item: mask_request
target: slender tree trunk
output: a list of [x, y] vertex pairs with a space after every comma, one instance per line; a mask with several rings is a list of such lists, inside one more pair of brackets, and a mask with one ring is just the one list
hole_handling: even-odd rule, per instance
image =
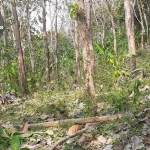
[[141, 32], [141, 48], [143, 51], [144, 47], [144, 39], [145, 31], [143, 17], [141, 8], [141, 4], [139, 0], [137, 2], [140, 16]]
[[[4, 20], [2, 15], [1, 14], [0, 12], [0, 39], [3, 35], [4, 25]], [[1, 5], [3, 4], [1, 3], [0, 3]]]
[[117, 55], [117, 43], [116, 30], [116, 25], [114, 19], [113, 12], [112, 12], [110, 4], [108, 0], [106, 0], [106, 2], [109, 14], [110, 14], [111, 19], [112, 27], [114, 38], [114, 51]]
[[[136, 54], [136, 48], [135, 44], [134, 29], [134, 17], [133, 8], [134, 10], [133, 5], [133, 0], [124, 0], [125, 15], [126, 31], [127, 36], [128, 40], [128, 47], [130, 52], [134, 57]], [[131, 57], [130, 60], [130, 68], [131, 74], [132, 76], [132, 72], [136, 69], [136, 59], [133, 57]]]
[[29, 0], [27, 0], [27, 7], [26, 5], [27, 9], [26, 7], [27, 15], [27, 25], [28, 35], [29, 49], [30, 60], [31, 62], [32, 72], [35, 72], [35, 64], [34, 57], [33, 46], [31, 38], [31, 33], [30, 20], [29, 6]]
[[79, 8], [77, 14], [79, 16], [77, 16], [79, 20], [79, 25], [80, 37], [82, 42], [83, 58], [84, 62], [83, 60], [84, 65], [85, 69], [84, 67], [85, 73], [85, 81], [87, 92], [92, 95], [95, 95], [95, 90], [93, 78], [92, 74], [91, 61], [90, 49], [89, 45], [88, 34], [88, 27], [86, 23], [86, 17], [84, 9], [84, 0], [76, 0], [76, 2], [79, 6]]
[[[23, 59], [25, 59], [25, 51], [26, 53], [25, 49], [25, 45], [24, 42], [25, 44], [25, 39], [23, 37], [24, 33], [23, 28], [23, 21], [21, 19], [19, 22], [19, 27], [20, 35], [21, 45], [23, 53]], [[22, 17], [20, 13], [20, 19]], [[26, 71], [26, 68], [25, 69]]]
[[92, 29], [92, 14], [91, 16], [92, 12], [92, 0], [89, 0], [88, 5], [87, 21], [88, 29], [89, 43], [90, 52], [91, 62], [92, 73], [94, 73], [94, 53], [93, 42], [93, 38], [92, 34], [93, 36]]
[[51, 0], [49, 0], [49, 5], [50, 13], [49, 11], [50, 15], [50, 19], [49, 17], [50, 23], [50, 45], [51, 49], [50, 47], [51, 52], [50, 50], [51, 56], [52, 70], [51, 70], [53, 75], [54, 71], [55, 73], [54, 69], [55, 70], [54, 68], [55, 64], [55, 60], [54, 56], [55, 58], [53, 43], [53, 24], [55, 17], [54, 19], [55, 15], [55, 13], [52, 18], [52, 9]]
[[[2, 50], [2, 66], [6, 65], [5, 64], [4, 53], [5, 55], [5, 50], [7, 46], [7, 33], [6, 29], [4, 29], [3, 34], [4, 44], [4, 48]], [[1, 0], [1, 12], [3, 17], [4, 23], [4, 27], [2, 28], [6, 27], [6, 17], [4, 7], [4, 2], [5, 1]]]
[[59, 76], [58, 67], [58, 36], [57, 23], [57, 13], [58, 7], [57, 9], [58, 4], [57, 0], [55, 0], [56, 4], [55, 5], [55, 14], [56, 12], [55, 21], [55, 65], [56, 69], [57, 81], [59, 80]]
[[46, 3], [45, 5], [46, 1], [47, 0], [43, 0], [42, 3], [43, 11], [42, 15], [43, 13], [43, 35], [45, 47], [46, 55], [46, 79], [48, 83], [50, 80], [50, 58], [49, 54], [50, 56], [49, 52], [48, 43], [47, 37], [46, 24]]
[[[149, 33], [149, 26], [147, 16], [144, 8], [142, 4], [141, 0], [140, 1], [140, 2], [143, 14], [146, 27], [146, 31], [147, 41], [148, 43]], [[148, 7], [148, 9], [149, 9], [149, 8]]]
[[49, 0], [49, 8], [50, 12], [49, 10], [50, 18], [49, 17], [50, 22], [50, 42], [51, 46], [50, 44], [51, 48], [52, 48], [53, 41], [51, 40], [53, 39], [52, 36], [53, 38], [52, 33], [53, 28], [52, 21], [53, 23], [52, 18], [51, 5], [51, 0]]
[[27, 81], [26, 77], [25, 68], [23, 56], [23, 53], [21, 45], [20, 33], [19, 28], [18, 17], [17, 13], [15, 0], [10, 0], [11, 4], [12, 12], [15, 22], [13, 25], [13, 31], [15, 39], [17, 51], [18, 51], [18, 55], [19, 67], [19, 77], [23, 94], [27, 94], [29, 92], [26, 85], [26, 81]]
[[81, 76], [81, 72], [80, 63], [80, 59], [79, 46], [79, 32], [78, 28], [79, 30], [78, 24], [78, 20], [76, 17], [75, 24], [75, 40], [74, 40], [76, 55], [76, 70], [78, 78], [82, 77]]
[[105, 33], [105, 23], [103, 23], [102, 26], [102, 45], [104, 49], [104, 45]]
[[[3, 0], [1, 0], [1, 8], [2, 16], [0, 13], [0, 33], [1, 31], [0, 35], [0, 39], [3, 34], [4, 43], [4, 47], [2, 48], [1, 55], [1, 62], [0, 71], [1, 69], [0, 76], [1, 74], [0, 80], [2, 80], [2, 77], [1, 79], [3, 72], [2, 74], [2, 70], [5, 65], [5, 60], [4, 58], [5, 50], [7, 46], [7, 33], [5, 29], [4, 31], [4, 26], [6, 26], [6, 19], [5, 15], [4, 6]], [[2, 102], [4, 105], [5, 101], [5, 83], [0, 83], [1, 95]]]

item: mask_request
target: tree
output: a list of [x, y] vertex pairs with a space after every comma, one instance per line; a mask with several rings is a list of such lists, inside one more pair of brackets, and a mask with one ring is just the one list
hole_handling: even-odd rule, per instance
[[78, 20], [76, 17], [75, 22], [75, 34], [74, 45], [76, 53], [76, 70], [78, 78], [82, 77], [81, 76], [80, 60], [79, 44], [79, 27]]
[[[149, 36], [149, 26], [148, 19], [147, 15], [149, 15], [150, 9], [148, 6], [147, 1], [144, 1], [144, 4], [142, 0], [139, 0], [139, 2], [141, 5], [141, 9], [145, 23], [145, 26], [147, 27], [145, 27], [147, 39], [147, 43], [148, 42]], [[146, 10], [148, 10], [147, 12], [146, 14]]]
[[143, 51], [144, 47], [144, 37], [145, 31], [143, 17], [142, 10], [141, 6], [142, 7], [141, 1], [139, 0], [137, 2], [137, 3], [140, 16], [141, 32], [141, 48]]
[[114, 37], [114, 52], [117, 53], [117, 43], [116, 30], [116, 25], [114, 19], [113, 11], [112, 11], [110, 2], [107, 0], [106, 0], [106, 4], [108, 9], [108, 11], [110, 15], [112, 26], [113, 33]]
[[[4, 14], [1, 15], [1, 12], [0, 14], [0, 38], [1, 38], [3, 34], [4, 24], [4, 18], [3, 17], [5, 16], [1, 16]], [[4, 9], [3, 11], [3, 2], [1, 5], [2, 12], [3, 14]]]
[[57, 9], [58, 10], [57, 6], [58, 8], [58, 4], [57, 0], [54, 1], [56, 1], [55, 8], [55, 15], [56, 13], [55, 20], [55, 64], [56, 70], [57, 82], [59, 79], [58, 66], [58, 36], [57, 23], [57, 14], [58, 16], [57, 11], [58, 13]]
[[[4, 2], [5, 1], [1, 0], [1, 10], [3, 18], [3, 22], [1, 19], [1, 22], [2, 26], [0, 25], [4, 30], [4, 26], [7, 26], [6, 25], [6, 17], [4, 9]], [[4, 44], [4, 48], [2, 50], [2, 57], [3, 57], [4, 57], [6, 46], [7, 48], [7, 35], [6, 28], [3, 33]], [[5, 62], [4, 58], [3, 58], [2, 59], [2, 66], [6, 65], [5, 64]], [[3, 24], [4, 22], [4, 25]]]
[[89, 0], [88, 5], [87, 21], [88, 29], [89, 44], [90, 52], [90, 57], [91, 63], [92, 73], [94, 73], [94, 54], [93, 41], [92, 26], [92, 15], [91, 17], [92, 13], [92, 0]]
[[13, 32], [15, 40], [16, 48], [18, 52], [19, 69], [19, 78], [21, 85], [21, 87], [23, 94], [28, 94], [29, 91], [28, 91], [26, 83], [28, 82], [26, 82], [27, 80], [26, 75], [24, 62], [23, 53], [21, 45], [20, 33], [19, 28], [18, 16], [17, 13], [15, 0], [10, 0], [11, 4], [11, 8], [13, 16], [15, 23], [13, 25]]
[[133, 56], [137, 55], [136, 54], [135, 40], [134, 33], [134, 17], [133, 8], [134, 10], [133, 0], [124, 0], [125, 17], [126, 31], [128, 41], [128, 45], [129, 51], [132, 55], [132, 57], [130, 59], [130, 70], [132, 75], [133, 72], [136, 68], [136, 60]]
[[45, 48], [46, 54], [46, 79], [48, 83], [50, 80], [50, 58], [49, 54], [50, 56], [49, 51], [47, 38], [46, 23], [46, 3], [45, 5], [46, 1], [47, 0], [43, 0], [42, 3], [43, 13], [42, 11], [43, 17], [43, 35]]
[[84, 0], [76, 0], [76, 4], [77, 3], [79, 7], [77, 13], [77, 15], [79, 23], [79, 28], [80, 36], [82, 43], [83, 59], [85, 75], [85, 80], [86, 88], [89, 93], [89, 94], [94, 95], [95, 95], [95, 90], [93, 78], [92, 73], [91, 58], [91, 54], [89, 45], [88, 34], [89, 36], [88, 27], [86, 21], [87, 21], [85, 15], [86, 17], [84, 9]]
[[31, 34], [30, 19], [29, 4], [29, 2], [31, 1], [27, 0], [26, 10], [27, 14], [27, 24], [28, 36], [28, 40], [29, 52], [31, 64], [32, 70], [32, 72], [35, 72], [35, 64], [34, 59], [33, 46], [31, 38]]

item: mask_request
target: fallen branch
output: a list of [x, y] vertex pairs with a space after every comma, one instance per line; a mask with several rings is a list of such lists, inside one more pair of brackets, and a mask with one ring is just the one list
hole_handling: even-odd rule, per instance
[[98, 117], [82, 118], [70, 119], [55, 121], [45, 122], [41, 123], [29, 124], [27, 122], [25, 126], [28, 128], [39, 127], [48, 127], [52, 126], [54, 127], [59, 125], [63, 125], [69, 123], [75, 123], [82, 124], [80, 123], [84, 124], [89, 123], [93, 123], [97, 122], [102, 123], [115, 120], [119, 120], [121, 118], [117, 115], [114, 115], [110, 116], [106, 116]]

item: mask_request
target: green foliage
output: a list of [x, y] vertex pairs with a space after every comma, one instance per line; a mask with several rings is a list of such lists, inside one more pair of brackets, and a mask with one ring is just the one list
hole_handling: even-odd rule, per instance
[[13, 62], [9, 63], [9, 65], [5, 66], [4, 65], [3, 71], [3, 75], [2, 73], [3, 77], [3, 80], [6, 84], [6, 91], [18, 92], [16, 91], [20, 90], [18, 88], [19, 83], [18, 78], [19, 78], [18, 75], [18, 63], [16, 62]]
[[129, 76], [130, 74], [130, 72], [129, 71], [125, 71], [123, 68], [124, 64], [124, 59], [128, 58], [127, 57], [127, 55], [126, 54], [120, 55], [119, 56], [115, 55], [114, 54], [110, 52], [105, 50], [105, 48], [103, 48], [100, 44], [96, 43], [95, 45], [96, 49], [96, 52], [103, 57], [104, 61], [103, 63], [106, 63], [108, 66], [109, 64], [113, 67], [113, 71], [111, 73], [113, 77], [117, 77], [117, 78], [121, 76], [122, 75], [122, 71], [124, 71], [126, 76]]
[[103, 55], [105, 54], [105, 50], [102, 46], [101, 44], [96, 43], [95, 45], [96, 49], [96, 53], [99, 54], [99, 53]]
[[108, 100], [111, 105], [112, 105], [115, 112], [122, 111], [127, 111], [129, 109], [130, 103], [127, 93], [123, 92], [117, 92], [113, 93], [113, 94], [109, 96], [109, 100]]
[[71, 143], [65, 143], [65, 147], [64, 150], [83, 150], [83, 147], [77, 145], [77, 146]]
[[31, 150], [28, 148], [22, 148], [19, 150]]
[[139, 80], [135, 80], [134, 89], [134, 93], [140, 94], [139, 93], [139, 86], [141, 86], [141, 81]]
[[61, 85], [65, 84], [65, 86], [69, 87], [75, 78], [76, 74], [75, 73], [75, 50], [72, 48], [67, 50], [60, 56], [59, 54], [58, 61], [59, 59], [59, 63], [60, 77], [62, 78], [61, 83]]
[[141, 85], [141, 81], [139, 80], [135, 80], [134, 87], [133, 86], [134, 96], [134, 101], [137, 101], [140, 95], [139, 88]]
[[[33, 134], [32, 130], [31, 132], [23, 133], [25, 134], [20, 134], [16, 132], [12, 131], [9, 129], [7, 129], [7, 130], [3, 128], [0, 126], [0, 147], [1, 149], [5, 149], [9, 147], [11, 147], [12, 150], [19, 150], [19, 149], [21, 145], [21, 139], [25, 139], [33, 135]], [[26, 148], [24, 149], [20, 149], [23, 150], [30, 150]]]
[[31, 93], [32, 93], [32, 91], [36, 90], [36, 86], [35, 85], [38, 80], [37, 79], [34, 72], [30, 72], [32, 73], [29, 73], [27, 79], [27, 83], [26, 83], [28, 88]]
[[76, 14], [79, 7], [78, 4], [73, 4], [71, 5], [70, 6], [71, 12], [70, 13], [70, 17], [73, 18]]
[[9, 147], [10, 141], [10, 137], [7, 135], [6, 130], [4, 130], [0, 125], [0, 149], [5, 149]]
[[20, 143], [20, 139], [19, 135], [13, 135], [11, 141], [11, 149], [14, 150], [18, 150], [19, 149], [21, 144]]

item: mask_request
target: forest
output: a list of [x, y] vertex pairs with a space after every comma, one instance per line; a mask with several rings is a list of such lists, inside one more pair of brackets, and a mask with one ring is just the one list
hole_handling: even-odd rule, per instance
[[0, 0], [0, 150], [150, 150], [150, 32], [150, 0], [35, 0]]

